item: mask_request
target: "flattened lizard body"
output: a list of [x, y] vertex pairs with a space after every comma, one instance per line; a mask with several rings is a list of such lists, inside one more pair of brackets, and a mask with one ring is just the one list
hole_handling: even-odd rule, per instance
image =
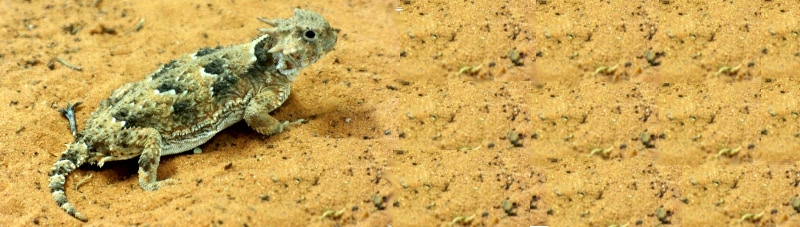
[[141, 81], [126, 84], [112, 92], [109, 98], [102, 101], [97, 109], [86, 122], [84, 130], [76, 134], [75, 142], [69, 143], [50, 173], [49, 186], [53, 198], [60, 207], [79, 220], [86, 221], [86, 217], [79, 213], [67, 200], [64, 187], [66, 177], [71, 171], [84, 164], [95, 164], [101, 167], [108, 161], [123, 160], [139, 157], [139, 184], [145, 190], [155, 190], [169, 183], [169, 179], [156, 181], [156, 173], [161, 156], [179, 153], [201, 145], [225, 128], [243, 119], [260, 134], [270, 135], [282, 132], [291, 122], [274, 119], [269, 113], [277, 108], [288, 98], [291, 84], [300, 70], [312, 64], [334, 48], [338, 34], [319, 14], [298, 8], [290, 19], [259, 19], [274, 27], [261, 29], [265, 34], [247, 43], [228, 47], [204, 48], [192, 54], [183, 56], [164, 65]]

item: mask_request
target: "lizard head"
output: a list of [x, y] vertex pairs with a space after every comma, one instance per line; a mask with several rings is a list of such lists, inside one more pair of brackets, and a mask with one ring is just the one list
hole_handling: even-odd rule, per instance
[[292, 81], [295, 75], [302, 69], [312, 64], [334, 48], [337, 38], [338, 30], [331, 27], [323, 17], [316, 13], [311, 11], [300, 9], [296, 9], [292, 17], [288, 19], [267, 19], [259, 18], [259, 20], [274, 27], [258, 29], [272, 37], [276, 38], [277, 42], [268, 50], [278, 62], [277, 68], [280, 73], [285, 75]]

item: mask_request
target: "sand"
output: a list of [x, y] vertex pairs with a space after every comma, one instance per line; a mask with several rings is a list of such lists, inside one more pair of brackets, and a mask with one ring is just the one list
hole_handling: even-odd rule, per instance
[[[570, 0], [504, 1], [214, 1], [26, 1], [0, 1], [0, 130], [6, 134], [0, 138], [0, 223], [5, 226], [121, 225], [186, 226], [389, 226], [518, 226], [539, 225], [562, 226], [721, 226], [800, 226], [800, 171], [800, 108], [798, 71], [800, 67], [800, 3], [795, 1], [574, 1]], [[73, 172], [67, 183], [69, 200], [91, 220], [84, 224], [57, 207], [50, 196], [47, 173], [72, 137], [57, 109], [69, 102], [83, 101], [77, 115], [79, 126], [113, 89], [142, 78], [163, 63], [203, 47], [244, 43], [258, 35], [256, 17], [285, 18], [297, 7], [317, 11], [342, 32], [335, 50], [297, 77], [290, 100], [273, 114], [280, 120], [309, 119], [306, 123], [274, 136], [262, 136], [240, 122], [201, 146], [201, 154], [189, 152], [161, 158], [158, 179], [174, 178], [177, 184], [150, 192], [138, 188], [136, 160], [109, 162], [102, 168], [87, 165]], [[81, 68], [81, 72], [55, 61], [57, 57]], [[143, 18], [145, 24], [138, 30], [131, 30]]]

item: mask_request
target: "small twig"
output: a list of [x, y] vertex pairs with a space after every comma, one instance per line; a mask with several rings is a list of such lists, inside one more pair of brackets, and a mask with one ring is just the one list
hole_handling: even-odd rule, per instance
[[458, 71], [456, 75], [460, 75], [466, 73], [473, 75], [477, 73], [478, 73], [482, 66], [482, 64], [481, 64], [477, 66], [467, 66], [463, 67]]
[[475, 214], [472, 215], [468, 217], [460, 216], [455, 217], [449, 224], [449, 226], [452, 226], [456, 224], [467, 224], [471, 222], [475, 216]]
[[67, 62], [63, 59], [59, 57], [56, 57], [55, 60], [60, 63], [69, 68], [78, 71], [82, 71], [82, 67], [80, 66], [73, 65], [68, 62]]
[[141, 18], [137, 24], [132, 28], [128, 31], [127, 30], [126, 35], [131, 33], [132, 32], [139, 31], [143, 26], [145, 22], [145, 19], [143, 18]]
[[752, 222], [756, 223], [755, 222], [759, 221], [765, 212], [763, 211], [757, 214], [747, 213], [742, 216], [738, 222], [740, 223], [746, 220]]
[[462, 151], [472, 151], [477, 150], [481, 148], [481, 145], [479, 145], [475, 147], [471, 147], [465, 146], [461, 147], [457, 150]]
[[601, 148], [596, 148], [592, 150], [588, 156], [589, 157], [594, 156], [592, 155], [598, 154], [604, 158], [608, 158], [613, 148], [613, 145], [612, 147], [606, 148], [605, 149]]
[[601, 66], [597, 68], [596, 69], [592, 75], [594, 76], [598, 74], [608, 75], [613, 74], [616, 69], [618, 66], [618, 64], [617, 64], [613, 66]]
[[741, 148], [741, 145], [740, 147], [732, 149], [730, 148], [724, 148], [720, 150], [716, 156], [716, 158], [718, 158], [723, 155], [725, 155], [729, 157], [731, 157], [737, 154]]
[[338, 211], [332, 210], [328, 210], [323, 213], [321, 217], [321, 219], [323, 219], [327, 217], [329, 217], [333, 219], [339, 218], [343, 214], [346, 209], [346, 208]]
[[720, 76], [718, 75], [725, 74], [732, 75], [737, 73], [741, 66], [741, 63], [740, 65], [734, 66], [724, 66], [719, 69], [716, 73], [715, 76]]
[[75, 190], [78, 191], [78, 189], [81, 185], [85, 183], [93, 177], [93, 174], [91, 174], [89, 175], [80, 181], [75, 185]]

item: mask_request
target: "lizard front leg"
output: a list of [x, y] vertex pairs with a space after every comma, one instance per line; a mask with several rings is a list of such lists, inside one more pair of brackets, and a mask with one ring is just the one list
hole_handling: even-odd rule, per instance
[[281, 122], [268, 114], [276, 109], [288, 98], [290, 86], [288, 84], [284, 86], [269, 87], [256, 94], [255, 96], [248, 105], [245, 110], [244, 119], [251, 128], [264, 135], [273, 135], [281, 132], [290, 125], [302, 123], [303, 118], [293, 122], [285, 121]]
[[172, 183], [172, 179], [161, 180], [163, 181], [157, 181], [157, 170], [160, 160], [162, 148], [162, 142], [161, 137], [157, 130], [150, 128], [142, 128], [140, 129], [135, 129], [131, 134], [131, 138], [135, 138], [133, 143], [142, 147], [143, 149], [138, 162], [139, 166], [139, 183], [142, 189], [150, 191], [156, 190], [161, 187]]

